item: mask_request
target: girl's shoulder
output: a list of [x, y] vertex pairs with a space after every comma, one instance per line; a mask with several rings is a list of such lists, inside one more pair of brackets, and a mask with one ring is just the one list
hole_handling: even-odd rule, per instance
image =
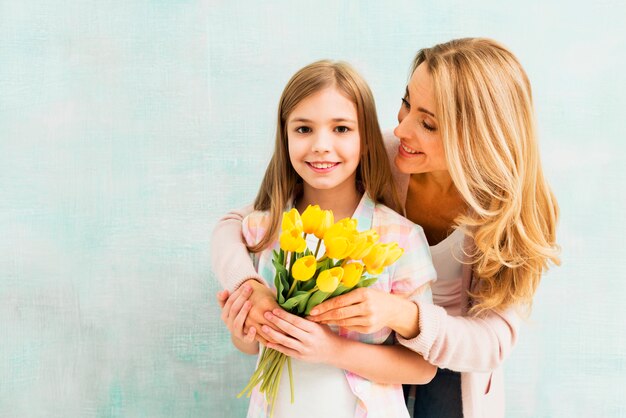
[[372, 226], [378, 233], [381, 237], [382, 242], [394, 241], [398, 243], [400, 247], [406, 248], [424, 247], [428, 248], [428, 244], [423, 229], [420, 225], [416, 224], [390, 208], [380, 203], [376, 203], [374, 213]]
[[248, 247], [251, 247], [257, 245], [265, 235], [270, 225], [270, 219], [269, 212], [265, 211], [253, 211], [242, 220], [242, 233]]
[[386, 226], [390, 226], [390, 227], [408, 230], [422, 230], [421, 226], [412, 222], [401, 214], [381, 203], [376, 203], [374, 209], [374, 214], [373, 225], [381, 227]]

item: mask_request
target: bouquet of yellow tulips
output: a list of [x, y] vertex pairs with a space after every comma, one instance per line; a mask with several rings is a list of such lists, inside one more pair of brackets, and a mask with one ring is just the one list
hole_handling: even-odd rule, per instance
[[[357, 231], [357, 220], [349, 218], [343, 219], [335, 223], [332, 211], [323, 210], [317, 205], [313, 206], [309, 205], [301, 216], [295, 208], [283, 214], [279, 239], [280, 251], [273, 251], [272, 262], [275, 268], [274, 282], [278, 304], [285, 310], [293, 314], [304, 317], [316, 306], [325, 300], [347, 293], [356, 288], [371, 286], [377, 279], [375, 276], [381, 273], [384, 268], [394, 263], [404, 253], [397, 243], [378, 243], [379, 237], [375, 230]], [[260, 384], [260, 392], [265, 394], [266, 399], [271, 408], [270, 416], [273, 416], [273, 409], [284, 365], [288, 367], [292, 403], [294, 398], [291, 358], [275, 350], [264, 348], [256, 370], [239, 397], [246, 393], [249, 397], [254, 388]], [[306, 245], [306, 234], [314, 234], [318, 240], [315, 251], [311, 251]], [[326, 252], [318, 259], [318, 253], [323, 240]]]

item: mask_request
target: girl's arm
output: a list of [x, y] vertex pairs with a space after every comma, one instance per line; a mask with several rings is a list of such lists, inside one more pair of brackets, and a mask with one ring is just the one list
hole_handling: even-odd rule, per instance
[[430, 364], [420, 356], [400, 345], [384, 345], [368, 344], [341, 337], [335, 334], [327, 327], [311, 322], [280, 309], [276, 309], [271, 313], [266, 313], [266, 318], [280, 328], [284, 333], [278, 332], [267, 327], [265, 330], [276, 343], [271, 343], [266, 346], [295, 358], [310, 362], [326, 363], [338, 368], [345, 369], [377, 383], [394, 384], [404, 383], [409, 384], [424, 384], [432, 380], [436, 372], [436, 367]]

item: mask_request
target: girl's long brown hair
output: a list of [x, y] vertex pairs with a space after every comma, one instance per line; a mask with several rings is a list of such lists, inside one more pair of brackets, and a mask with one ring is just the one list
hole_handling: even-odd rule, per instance
[[361, 143], [361, 156], [356, 179], [362, 183], [365, 192], [375, 201], [382, 203], [397, 211], [401, 209], [393, 182], [391, 170], [378, 122], [374, 99], [369, 87], [360, 75], [348, 63], [325, 60], [321, 60], [306, 66], [297, 72], [288, 82], [279, 101], [274, 153], [268, 166], [254, 203], [255, 210], [269, 211], [270, 221], [266, 234], [260, 242], [248, 250], [258, 253], [275, 240], [283, 212], [301, 180], [291, 163], [288, 152], [288, 143], [286, 123], [291, 112], [302, 100], [319, 91], [331, 87], [335, 87], [355, 104]]

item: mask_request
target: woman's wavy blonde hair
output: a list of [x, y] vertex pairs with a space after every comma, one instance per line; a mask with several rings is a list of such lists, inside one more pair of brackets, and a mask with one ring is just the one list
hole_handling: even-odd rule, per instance
[[270, 220], [266, 234], [258, 244], [248, 249], [252, 252], [260, 252], [276, 239], [283, 212], [296, 191], [297, 184], [302, 181], [290, 162], [286, 124], [290, 114], [301, 101], [313, 94], [326, 88], [334, 87], [355, 104], [357, 115], [361, 154], [357, 172], [357, 180], [372, 199], [397, 211], [401, 209], [395, 188], [392, 184], [392, 174], [378, 121], [374, 98], [366, 82], [348, 63], [337, 61], [321, 60], [308, 65], [299, 70], [289, 81], [284, 89], [279, 102], [274, 152], [265, 174], [254, 204], [255, 210], [268, 211]]
[[543, 272], [547, 270], [549, 262], [560, 264], [559, 255], [560, 249], [556, 242], [556, 227], [559, 211], [556, 200], [544, 177], [540, 161], [530, 82], [518, 60], [508, 49], [493, 40], [480, 38], [466, 38], [452, 41], [419, 51], [413, 63], [413, 71], [422, 63], [427, 66], [433, 81], [437, 115], [450, 174], [455, 185], [472, 210], [456, 219], [457, 226], [473, 237], [475, 246], [471, 253], [474, 275], [478, 279], [470, 294], [474, 303], [471, 312], [477, 314], [491, 309], [502, 310], [514, 305], [529, 308]]

